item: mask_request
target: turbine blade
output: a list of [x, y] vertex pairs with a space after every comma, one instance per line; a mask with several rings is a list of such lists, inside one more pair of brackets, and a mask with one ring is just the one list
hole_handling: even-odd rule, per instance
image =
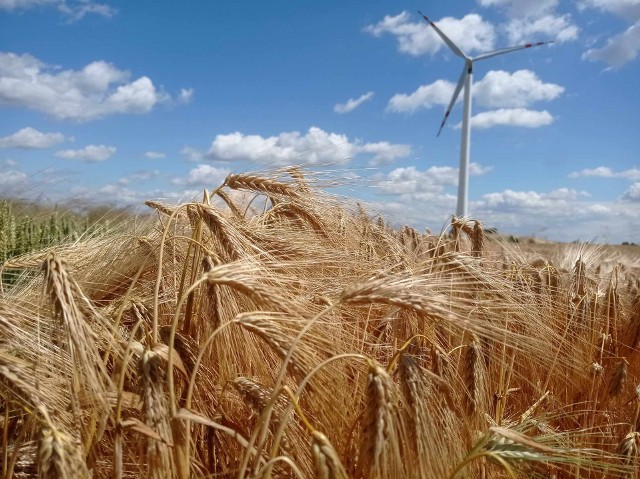
[[419, 11], [417, 12], [424, 18], [426, 22], [430, 24], [436, 32], [455, 54], [465, 59], [469, 59], [449, 38], [425, 15]]
[[446, 111], [440, 127], [437, 134], [438, 138], [447, 121], [453, 107], [462, 89], [469, 71], [470, 66], [467, 61], [465, 63], [457, 85], [450, 102]]
[[505, 48], [482, 54], [472, 59], [474, 61], [482, 60], [494, 57], [499, 55], [504, 54], [523, 49], [540, 46], [552, 43], [555, 41], [547, 41], [545, 42], [527, 43], [527, 44]]

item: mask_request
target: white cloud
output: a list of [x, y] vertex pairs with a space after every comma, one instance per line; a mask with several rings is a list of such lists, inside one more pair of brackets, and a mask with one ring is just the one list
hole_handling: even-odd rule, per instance
[[440, 79], [430, 84], [421, 86], [411, 94], [405, 94], [399, 93], [394, 95], [388, 102], [387, 111], [401, 113], [413, 113], [420, 109], [427, 109], [437, 105], [446, 106], [451, 99], [455, 88], [455, 84], [445, 80]]
[[626, 30], [616, 35], [609, 38], [604, 46], [587, 50], [583, 55], [583, 60], [598, 61], [602, 61], [606, 63], [611, 67], [618, 68], [627, 63], [636, 59], [640, 53], [640, 0], [583, 0], [578, 3], [579, 9], [593, 8], [605, 12], [617, 15], [624, 20], [632, 24]]
[[[127, 181], [139, 176], [144, 177], [149, 176], [144, 172], [139, 172], [126, 178], [122, 178], [116, 182], [97, 187], [88, 187], [78, 186], [72, 187], [66, 195], [56, 194], [51, 196], [49, 200], [62, 201], [71, 196], [76, 199], [80, 199], [100, 205], [108, 204], [121, 207], [142, 207], [144, 211], [149, 211], [140, 204], [145, 200], [152, 199], [167, 203], [180, 203], [192, 200], [197, 197], [202, 198], [202, 191], [197, 189], [189, 190], [182, 190], [176, 189], [175, 182], [168, 190], [140, 188], [140, 182]], [[156, 174], [152, 171], [151, 178], [156, 178]]]
[[616, 172], [609, 167], [602, 166], [591, 169], [586, 169], [579, 171], [570, 173], [569, 178], [589, 177], [610, 178], [625, 178], [633, 180], [640, 180], [640, 169], [636, 168], [632, 168], [627, 170]]
[[479, 206], [490, 209], [529, 209], [552, 208], [558, 204], [562, 205], [571, 200], [575, 200], [582, 196], [588, 196], [584, 193], [573, 189], [561, 188], [547, 193], [542, 193], [534, 191], [516, 191], [509, 189], [499, 192], [491, 193], [483, 195], [483, 200], [477, 203]]
[[128, 185], [132, 183], [138, 185], [143, 182], [149, 181], [149, 180], [157, 178], [161, 173], [157, 170], [142, 170], [121, 178], [117, 182], [118, 185]]
[[617, 68], [637, 58], [640, 53], [640, 21], [623, 32], [615, 36], [608, 39], [606, 45], [602, 47], [588, 50], [583, 54], [583, 59], [594, 61], [602, 61], [613, 67]]
[[334, 112], [342, 114], [351, 112], [357, 108], [362, 104], [367, 101], [373, 98], [374, 92], [370, 91], [353, 100], [350, 97], [346, 103], [339, 103], [334, 106]]
[[80, 20], [88, 14], [96, 14], [107, 18], [111, 18], [116, 14], [117, 10], [107, 4], [96, 3], [88, 0], [0, 0], [0, 10], [10, 11], [19, 10], [25, 10], [38, 7], [52, 6], [68, 17], [69, 21], [72, 22]]
[[65, 159], [77, 160], [87, 162], [101, 162], [106, 160], [116, 153], [116, 148], [103, 145], [89, 145], [84, 148], [76, 150], [69, 149], [67, 150], [58, 151], [54, 156]]
[[478, 3], [482, 6], [486, 7], [493, 6], [503, 8], [510, 18], [526, 18], [542, 16], [550, 12], [554, 11], [560, 0], [478, 0]]
[[[395, 169], [383, 175], [379, 174], [374, 177], [377, 181], [378, 192], [381, 196], [381, 200], [373, 203], [374, 209], [389, 216], [395, 224], [410, 224], [422, 230], [425, 226], [434, 227], [440, 227], [455, 210], [456, 196], [450, 192], [458, 183], [458, 168], [447, 166], [431, 166], [423, 170], [413, 166], [409, 166]], [[472, 162], [469, 166], [469, 175], [478, 176], [488, 173], [493, 168], [480, 165]]]
[[592, 8], [598, 9], [602, 11], [618, 15], [624, 19], [627, 19], [632, 21], [636, 21], [640, 20], [640, 0], [580, 0], [578, 4], [579, 9]]
[[587, 211], [592, 213], [599, 214], [608, 214], [612, 212], [612, 210], [610, 207], [600, 204], [596, 203], [588, 206], [586, 208]]
[[[480, 105], [488, 107], [524, 107], [538, 101], [549, 101], [555, 99], [564, 92], [564, 87], [551, 83], [545, 83], [540, 80], [535, 73], [529, 70], [519, 70], [513, 73], [500, 70], [492, 70], [487, 73], [484, 78], [473, 85], [473, 99]], [[413, 113], [420, 109], [427, 109], [437, 105], [447, 106], [455, 89], [454, 84], [445, 80], [437, 80], [430, 84], [421, 86], [411, 94], [396, 94], [390, 100], [387, 107], [387, 111], [396, 112]]]
[[[640, 182], [628, 190], [622, 199], [610, 201], [592, 201], [588, 192], [566, 187], [545, 191], [520, 191], [514, 188], [485, 194], [477, 199], [473, 198], [474, 184], [472, 180], [469, 209], [471, 216], [482, 221], [485, 227], [497, 227], [500, 232], [506, 234], [546, 236], [553, 240], [572, 241], [577, 239], [620, 242], [625, 241], [636, 241], [640, 234], [640, 208], [633, 208], [640, 200]], [[437, 166], [423, 170], [415, 167], [399, 168], [379, 179], [379, 199], [373, 203], [375, 210], [386, 214], [393, 225], [408, 224], [422, 231], [426, 226], [436, 233], [449, 224], [450, 216], [455, 212], [456, 200], [454, 188], [457, 172], [455, 168]], [[481, 173], [487, 169], [478, 165], [474, 173]]]
[[0, 148], [40, 149], [44, 149], [49, 148], [66, 140], [62, 133], [43, 133], [31, 127], [26, 127], [11, 135], [1, 138], [0, 139]]
[[12, 168], [18, 166], [18, 162], [12, 159], [6, 159], [1, 162], [0, 161], [0, 166], [2, 166], [2, 168]]
[[5, 171], [0, 171], [0, 186], [7, 187], [14, 187], [18, 184], [25, 181], [28, 178], [25, 172], [14, 170], [7, 170]]
[[217, 135], [212, 143], [207, 155], [211, 159], [226, 161], [244, 160], [277, 165], [286, 165], [292, 163], [320, 164], [325, 163], [346, 163], [359, 154], [363, 153], [373, 155], [371, 159], [372, 163], [379, 163], [392, 161], [398, 158], [407, 156], [411, 150], [408, 145], [392, 144], [387, 142], [369, 143], [363, 143], [358, 140], [351, 142], [345, 134], [330, 133], [316, 127], [311, 127], [305, 135], [297, 131], [281, 133], [277, 136], [265, 137], [258, 135], [245, 135], [239, 132], [223, 135]]
[[511, 43], [515, 44], [527, 42], [553, 40], [560, 43], [578, 39], [579, 28], [573, 22], [570, 14], [558, 14], [554, 11], [560, 2], [556, 0], [477, 0], [481, 6], [493, 6], [498, 7], [506, 13], [508, 20], [499, 27], [500, 31], [506, 33]]
[[640, 182], [634, 182], [629, 188], [623, 195], [622, 198], [624, 201], [635, 202], [640, 202]]
[[[365, 26], [365, 31], [377, 37], [387, 33], [395, 36], [398, 42], [398, 48], [400, 52], [415, 56], [426, 54], [433, 54], [446, 47], [442, 40], [428, 24], [418, 16], [405, 11], [395, 16], [386, 16], [377, 24]], [[450, 17], [445, 17], [434, 23], [462, 50], [468, 55], [472, 52], [487, 51], [493, 48], [495, 40], [495, 33], [493, 25], [483, 20], [481, 16], [476, 14], [469, 14], [461, 19]], [[415, 18], [415, 22], [410, 21]]]
[[411, 146], [404, 144], [392, 144], [383, 140], [383, 142], [367, 143], [355, 146], [356, 154], [360, 152], [373, 155], [370, 164], [375, 166], [392, 162], [399, 158], [408, 156], [411, 152]]
[[204, 156], [203, 152], [193, 147], [189, 146], [184, 146], [180, 152], [182, 156], [185, 161], [193, 162], [197, 162], [203, 160]]
[[483, 79], [473, 85], [473, 96], [480, 105], [488, 107], [526, 107], [537, 101], [550, 101], [561, 95], [565, 91], [562, 86], [555, 84], [542, 82], [534, 72], [529, 70], [519, 70], [513, 73], [500, 70], [492, 70], [487, 73]]
[[26, 9], [49, 4], [54, 4], [58, 2], [58, 0], [0, 0], [0, 9], [7, 11], [10, 11], [20, 9]]
[[145, 156], [149, 159], [162, 159], [166, 157], [166, 155], [165, 154], [161, 152], [151, 151], [147, 151], [146, 153], [145, 151]]
[[190, 171], [188, 176], [185, 180], [180, 179], [174, 180], [174, 184], [185, 184], [192, 187], [195, 186], [201, 186], [216, 187], [223, 183], [225, 179], [231, 172], [230, 170], [211, 166], [205, 164], [201, 164]]
[[[553, 116], [546, 110], [540, 111], [530, 110], [523, 108], [506, 109], [501, 109], [479, 113], [471, 118], [471, 125], [473, 128], [486, 129], [496, 126], [513, 126], [531, 128], [536, 128], [548, 125], [553, 122]], [[462, 124], [457, 124], [454, 128], [459, 129]]]
[[157, 89], [148, 77], [144, 76], [129, 82], [130, 73], [119, 69], [109, 63], [102, 61], [92, 62], [80, 70], [62, 70], [54, 66], [48, 65], [28, 54], [0, 53], [0, 104], [21, 107], [42, 112], [57, 119], [91, 120], [114, 114], [142, 114], [150, 112], [157, 104], [169, 100], [169, 95]]
[[140, 192], [119, 184], [107, 184], [97, 189], [93, 195], [91, 195], [94, 199], [103, 198], [109, 198], [118, 204], [126, 205], [127, 204], [136, 204], [145, 199], [146, 197], [145, 193]]
[[[428, 193], [439, 194], [444, 191], [444, 186], [456, 186], [458, 182], [459, 169], [447, 166], [432, 166], [421, 172], [414, 166], [395, 168], [384, 177], [379, 179], [380, 190], [387, 194], [400, 194], [404, 195], [420, 193]], [[483, 166], [476, 163], [471, 163], [468, 170], [470, 176], [479, 176], [488, 173], [493, 168]]]
[[524, 18], [514, 18], [507, 22], [503, 27], [512, 43], [516, 44], [525, 42], [554, 40], [559, 43], [578, 39], [579, 28], [573, 23], [569, 14], [559, 15], [553, 15], [549, 14], [536, 19]]
[[640, 217], [640, 209], [630, 208], [624, 201], [600, 202], [589, 202], [587, 193], [568, 188], [562, 188], [549, 192], [507, 190], [483, 195], [481, 200], [472, 202], [471, 207], [472, 212], [487, 225], [496, 226], [502, 232], [531, 235], [543, 233], [552, 239], [567, 241], [579, 239], [589, 241], [596, 239], [600, 241], [623, 241], [636, 237], [640, 232], [640, 227], [636, 226]]
[[59, 4], [58, 9], [59, 11], [68, 16], [71, 22], [78, 21], [85, 17], [88, 14], [94, 14], [102, 16], [106, 18], [111, 18], [116, 14], [117, 10], [106, 4], [93, 3], [85, 0], [81, 0], [79, 3], [71, 4], [67, 2], [63, 2]]
[[187, 104], [191, 102], [193, 98], [194, 93], [194, 89], [190, 88], [186, 89], [182, 88], [179, 93], [178, 98], [178, 102], [181, 104]]

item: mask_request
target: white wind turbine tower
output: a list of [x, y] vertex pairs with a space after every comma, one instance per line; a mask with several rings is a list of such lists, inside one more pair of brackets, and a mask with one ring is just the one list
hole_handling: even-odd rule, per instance
[[473, 66], [474, 62], [487, 59], [496, 56], [532, 47], [548, 44], [553, 42], [542, 42], [532, 43], [500, 49], [481, 54], [473, 58], [468, 56], [459, 48], [426, 16], [419, 11], [423, 17], [453, 52], [456, 55], [464, 59], [464, 66], [458, 82], [437, 135], [439, 136], [462, 89], [464, 86], [464, 92], [460, 158], [458, 191], [456, 215], [462, 217], [467, 216], [468, 188], [468, 174], [470, 143], [470, 124], [473, 75]]

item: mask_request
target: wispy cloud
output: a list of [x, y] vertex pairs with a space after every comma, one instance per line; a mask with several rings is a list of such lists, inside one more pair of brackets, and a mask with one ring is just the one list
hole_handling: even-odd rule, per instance
[[198, 149], [190, 146], [184, 146], [180, 152], [184, 160], [190, 162], [196, 162], [201, 161], [204, 157], [204, 153]]
[[583, 59], [593, 61], [602, 61], [610, 65], [611, 67], [618, 68], [631, 61], [636, 59], [640, 53], [640, 22], [631, 26], [621, 33], [608, 39], [604, 46], [587, 50], [583, 55]]
[[[405, 195], [419, 193], [428, 193], [439, 194], [443, 192], [445, 186], [457, 186], [459, 170], [460, 169], [448, 166], [433, 166], [421, 171], [414, 166], [410, 166], [395, 169], [379, 179], [380, 191], [386, 194], [400, 194]], [[486, 174], [493, 169], [490, 167], [481, 165], [477, 163], [471, 163], [469, 166], [469, 172], [470, 176], [478, 176]]]
[[636, 59], [640, 54], [640, 2], [636, 0], [582, 0], [578, 2], [579, 9], [595, 9], [612, 14], [631, 24], [627, 29], [607, 39], [605, 45], [587, 50], [583, 55], [583, 60], [606, 62], [611, 68], [618, 68]]
[[191, 102], [193, 98], [194, 94], [194, 89], [190, 88], [184, 89], [186, 88], [182, 88], [179, 93], [178, 98], [178, 102], [182, 104], [187, 104]]
[[76, 22], [91, 14], [109, 18], [113, 17], [118, 12], [115, 8], [105, 3], [99, 3], [88, 0], [0, 0], [0, 9], [8, 12], [29, 10], [35, 8], [44, 8], [48, 7], [55, 8], [64, 15], [65, 15], [70, 22]]
[[[480, 113], [471, 117], [471, 127], [479, 129], [486, 129], [498, 126], [510, 126], [530, 128], [536, 128], [548, 125], [553, 123], [553, 117], [547, 110], [539, 111], [520, 108], [492, 110]], [[460, 129], [460, 123], [453, 128]]]
[[155, 151], [147, 151], [146, 153], [145, 151], [145, 156], [149, 159], [162, 159], [166, 157], [166, 156], [164, 153]]
[[626, 178], [632, 180], [640, 180], [640, 169], [636, 168], [620, 171], [613, 171], [610, 167], [602, 166], [591, 169], [584, 169], [580, 171], [572, 172], [569, 174], [569, 178], [591, 177], [602, 178]]
[[507, 36], [510, 43], [514, 44], [542, 40], [553, 40], [559, 43], [576, 40], [579, 34], [580, 29], [573, 21], [570, 14], [557, 14], [556, 9], [559, 5], [559, 0], [477, 0], [480, 5], [486, 7], [497, 7], [508, 16], [508, 20], [498, 26], [498, 30]]
[[355, 99], [348, 99], [346, 103], [339, 103], [334, 106], [334, 112], [341, 114], [349, 113], [357, 108], [365, 102], [372, 99], [374, 95], [374, 92], [370, 91]]
[[55, 154], [56, 157], [65, 159], [76, 160], [92, 163], [105, 161], [115, 154], [117, 148], [103, 145], [89, 145], [81, 149], [75, 149], [77, 150], [70, 149], [59, 151]]
[[1, 138], [0, 139], [0, 148], [36, 149], [46, 149], [65, 141], [65, 136], [60, 133], [43, 133], [31, 127], [26, 127], [11, 135]]

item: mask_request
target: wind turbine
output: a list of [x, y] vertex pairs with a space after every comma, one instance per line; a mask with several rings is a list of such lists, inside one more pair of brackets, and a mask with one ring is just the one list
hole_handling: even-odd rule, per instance
[[463, 217], [467, 215], [468, 189], [468, 173], [470, 142], [470, 124], [473, 74], [473, 66], [474, 62], [532, 47], [553, 43], [552, 41], [532, 43], [500, 49], [481, 54], [473, 58], [464, 53], [425, 15], [418, 11], [452, 51], [456, 55], [464, 59], [463, 69], [439, 130], [437, 136], [439, 136], [462, 89], [464, 87], [462, 126], [460, 156], [459, 177], [456, 216]]

